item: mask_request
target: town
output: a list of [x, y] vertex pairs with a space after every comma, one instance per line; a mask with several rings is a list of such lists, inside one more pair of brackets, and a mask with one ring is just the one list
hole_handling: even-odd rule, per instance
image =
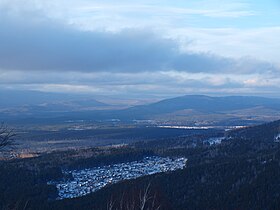
[[98, 190], [106, 186], [106, 185], [116, 183], [123, 180], [134, 179], [143, 176], [158, 173], [172, 171], [179, 169], [183, 169], [185, 167], [187, 159], [185, 158], [175, 158], [153, 156], [151, 157], [145, 157], [143, 160], [117, 164], [91, 168], [81, 170], [63, 171], [66, 176], [69, 175], [74, 178], [70, 180], [64, 180], [56, 182], [51, 180], [48, 184], [55, 184], [58, 191], [58, 199], [72, 198], [77, 197], [83, 196], [90, 193]]

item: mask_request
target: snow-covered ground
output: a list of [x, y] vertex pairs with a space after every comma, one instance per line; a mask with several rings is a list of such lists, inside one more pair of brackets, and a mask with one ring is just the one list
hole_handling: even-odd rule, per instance
[[276, 142], [280, 142], [280, 132], [279, 134], [275, 136], [274, 141]]
[[172, 171], [184, 168], [187, 160], [186, 158], [179, 158], [175, 159], [166, 157], [151, 156], [153, 157], [147, 157], [142, 160], [105, 166], [99, 167], [90, 168], [81, 170], [63, 171], [64, 174], [71, 174], [74, 178], [71, 180], [65, 180], [57, 182], [51, 181], [47, 183], [50, 184], [56, 185], [58, 191], [59, 199], [70, 198], [82, 196], [100, 189], [105, 186], [109, 184], [116, 183], [122, 180], [133, 179], [143, 176], [163, 172]]
[[163, 128], [167, 128], [176, 129], [180, 129], [195, 130], [205, 130], [215, 128], [211, 126], [173, 126], [165, 125], [167, 126], [163, 125], [160, 125], [162, 126], [158, 126], [156, 127]]
[[224, 138], [226, 137], [212, 137], [214, 138], [210, 138], [204, 141], [203, 143], [205, 144], [206, 143], [210, 144], [210, 146], [217, 144], [221, 144], [222, 140], [226, 139]]

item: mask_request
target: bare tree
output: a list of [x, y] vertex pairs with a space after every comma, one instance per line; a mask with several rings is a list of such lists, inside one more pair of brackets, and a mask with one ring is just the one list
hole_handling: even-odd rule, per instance
[[4, 149], [5, 148], [14, 144], [14, 139], [15, 135], [14, 131], [6, 126], [5, 124], [1, 123], [0, 128], [0, 150]]
[[161, 206], [160, 206], [157, 201], [156, 203], [157, 197], [156, 193], [152, 193], [151, 188], [151, 183], [148, 183], [143, 189], [135, 192], [131, 191], [123, 192], [121, 196], [121, 197], [115, 199], [114, 201], [112, 197], [111, 198], [107, 203], [107, 210], [113, 210], [111, 209], [118, 210], [157, 210], [161, 209]]
[[150, 199], [152, 199], [152, 197], [150, 195], [150, 182], [145, 188], [143, 192], [141, 190], [139, 196], [140, 206], [140, 210], [144, 210], [145, 208], [145, 207]]
[[114, 206], [114, 202], [112, 196], [110, 200], [107, 204], [107, 210], [113, 210]]

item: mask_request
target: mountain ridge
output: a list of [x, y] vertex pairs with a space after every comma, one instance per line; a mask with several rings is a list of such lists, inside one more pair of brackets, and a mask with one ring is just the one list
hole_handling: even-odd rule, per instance
[[[234, 96], [214, 97], [203, 95], [186, 95], [184, 96], [162, 100], [154, 103], [143, 105], [139, 105], [128, 108], [120, 109], [114, 109], [114, 107], [94, 100], [94, 98], [91, 104], [90, 101], [84, 99], [68, 101], [69, 102], [58, 102], [51, 104], [46, 103], [46, 106], [39, 106], [29, 107], [28, 112], [20, 110], [17, 114], [12, 108], [10, 112], [0, 112], [0, 117], [4, 119], [14, 118], [15, 116], [19, 119], [30, 118], [61, 120], [73, 120], [77, 119], [92, 120], [103, 120], [118, 119], [122, 121], [141, 120], [155, 120], [164, 121], [165, 119], [172, 120], [172, 119], [183, 122], [190, 121], [201, 121], [205, 120], [212, 121], [217, 119], [219, 121], [228, 121], [229, 118], [236, 121], [241, 120], [249, 121], [253, 119], [260, 123], [270, 121], [276, 120], [278, 115], [280, 115], [280, 99], [276, 98], [270, 98], [251, 96]], [[89, 102], [91, 106], [86, 106]]]

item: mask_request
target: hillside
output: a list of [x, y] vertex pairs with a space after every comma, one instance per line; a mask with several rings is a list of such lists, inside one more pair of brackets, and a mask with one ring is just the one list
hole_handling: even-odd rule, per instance
[[[279, 143], [274, 141], [274, 137], [279, 134], [280, 125], [280, 121], [274, 122], [254, 127], [232, 131], [227, 134], [227, 139], [219, 145], [208, 147], [199, 147], [192, 149], [186, 149], [166, 148], [166, 154], [183, 155], [187, 156], [188, 160], [186, 168], [172, 173], [163, 174], [159, 174], [121, 183], [107, 187], [97, 192], [84, 197], [56, 202], [51, 205], [53, 209], [63, 208], [72, 209], [82, 208], [85, 209], [106, 209], [106, 204], [113, 199], [116, 209], [122, 199], [121, 195], [127, 193], [123, 202], [127, 202], [131, 199], [146, 186], [150, 183], [151, 187], [150, 193], [157, 196], [156, 203], [160, 202], [162, 205], [161, 209], [238, 209], [278, 209], [280, 197], [279, 173], [280, 169], [280, 150]], [[162, 151], [162, 146], [158, 145], [159, 151]]]
[[[2, 169], [0, 183], [3, 199], [0, 207], [22, 208], [26, 205], [28, 209], [86, 209], [107, 210], [109, 205], [114, 209], [127, 209], [123, 206], [140, 205], [143, 193], [148, 186], [148, 195], [152, 198], [144, 209], [156, 209], [159, 205], [161, 210], [210, 209], [268, 209], [278, 209], [280, 198], [280, 180], [279, 176], [280, 166], [280, 147], [279, 142], [280, 120], [261, 125], [223, 132], [194, 133], [188, 136], [157, 139], [153, 141], [143, 141], [122, 147], [109, 147], [85, 149], [48, 153], [32, 158], [0, 162]], [[57, 196], [57, 189], [51, 185], [47, 185], [47, 181], [54, 179], [70, 179], [62, 174], [62, 169], [81, 169], [126, 162], [138, 160], [149, 155], [167, 157], [184, 157], [188, 158], [185, 168], [180, 170], [143, 176], [139, 178], [130, 180], [123, 180], [115, 184], [109, 184], [105, 187], [93, 193], [78, 198], [59, 200], [54, 200]], [[216, 134], [220, 137], [224, 134], [224, 139], [219, 144], [203, 144], [204, 140], [215, 137]], [[14, 190], [21, 186], [21, 191]], [[196, 144], [192, 143], [197, 140]]]
[[134, 111], [145, 111], [148, 113], [165, 113], [172, 112], [180, 110], [189, 109], [193, 109], [198, 111], [209, 112], [225, 111], [243, 109], [261, 106], [275, 109], [279, 109], [280, 99], [276, 99], [260, 97], [240, 96], [215, 97], [213, 97], [202, 95], [188, 95], [164, 100], [148, 105], [135, 107], [128, 109]]

